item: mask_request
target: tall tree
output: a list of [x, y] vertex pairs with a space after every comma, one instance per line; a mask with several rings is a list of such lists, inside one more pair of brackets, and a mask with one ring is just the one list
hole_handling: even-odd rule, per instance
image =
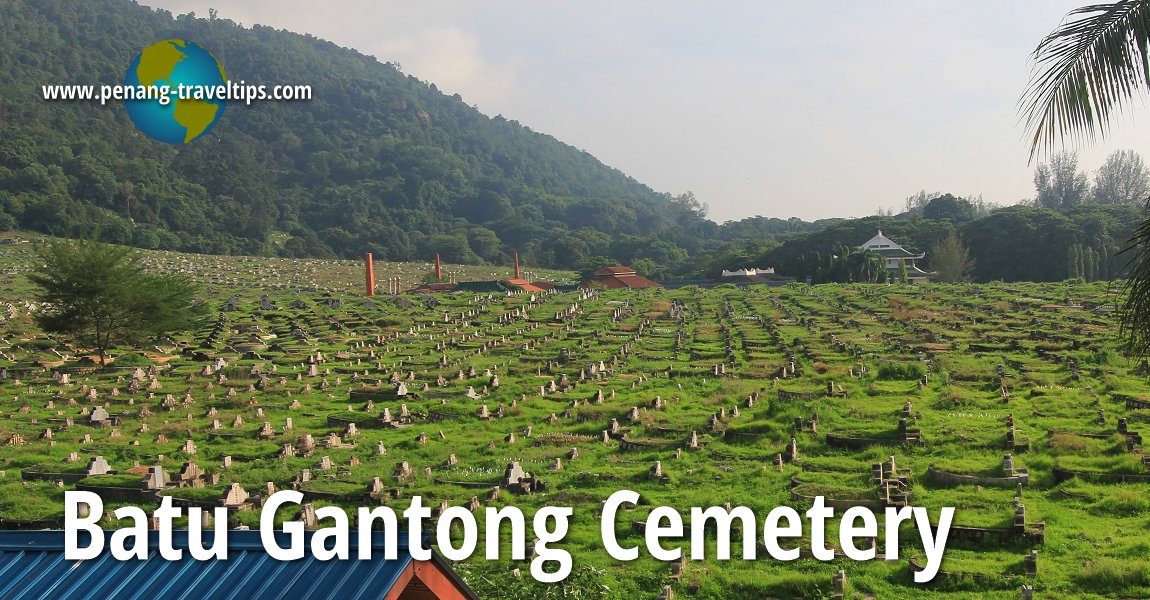
[[1036, 169], [1034, 179], [1036, 190], [1036, 203], [1037, 207], [1059, 210], [1064, 210], [1085, 203], [1088, 197], [1089, 182], [1085, 173], [1078, 170], [1078, 161], [1076, 153], [1063, 152], [1053, 155], [1048, 163], [1039, 164]]
[[1117, 150], [1110, 154], [1103, 165], [1095, 172], [1094, 201], [1100, 204], [1130, 204], [1145, 203], [1150, 195], [1150, 171], [1139, 154], [1132, 150]]
[[957, 224], [974, 219], [974, 207], [968, 200], [956, 197], [951, 194], [945, 194], [931, 200], [922, 208], [922, 216], [927, 219], [937, 220], [948, 219]]
[[139, 251], [87, 240], [75, 241], [60, 240], [45, 244], [37, 250], [38, 263], [29, 278], [38, 288], [36, 297], [44, 306], [35, 319], [45, 331], [67, 335], [98, 353], [101, 366], [106, 364], [108, 350], [116, 343], [138, 343], [149, 337], [178, 332], [190, 328], [207, 310], [196, 298], [196, 286], [183, 276], [154, 274], [146, 271]]
[[[1041, 41], [1034, 53], [1037, 69], [1021, 101], [1027, 124], [1033, 131], [1031, 156], [1042, 149], [1049, 149], [1066, 135], [1092, 137], [1097, 132], [1104, 135], [1112, 113], [1139, 92], [1150, 89], [1150, 0], [1120, 0], [1112, 3], [1085, 6], [1070, 12], [1071, 18]], [[1121, 330], [1132, 351], [1143, 356], [1150, 351], [1150, 222], [1150, 218], [1139, 225], [1125, 250], [1133, 252], [1129, 278], [1123, 288], [1127, 295], [1120, 311]]]
[[956, 233], [952, 232], [948, 237], [933, 246], [930, 256], [931, 267], [937, 272], [935, 279], [940, 282], [947, 283], [953, 283], [969, 281], [973, 267], [973, 261], [970, 257], [969, 252]]

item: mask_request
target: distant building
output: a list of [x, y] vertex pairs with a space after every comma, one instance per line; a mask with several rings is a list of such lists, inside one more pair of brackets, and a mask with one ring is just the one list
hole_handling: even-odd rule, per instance
[[873, 251], [885, 258], [888, 273], [896, 282], [900, 276], [903, 265], [905, 265], [909, 283], [922, 283], [929, 282], [931, 274], [918, 268], [914, 261], [925, 258], [925, 253], [915, 254], [907, 250], [897, 243], [884, 236], [880, 229], [876, 235], [860, 246], [860, 248]]
[[744, 268], [731, 271], [727, 270], [722, 271], [722, 277], [752, 277], [760, 275], [773, 275], [776, 270], [772, 267], [767, 268]]
[[762, 268], [747, 267], [734, 270], [722, 270], [720, 278], [714, 283], [723, 284], [745, 284], [768, 283], [781, 279], [775, 276], [775, 271], [774, 267]]
[[622, 266], [613, 266], [599, 269], [587, 280], [579, 285], [584, 288], [599, 287], [610, 289], [637, 289], [657, 287], [661, 287], [660, 284], [638, 275], [633, 268]]

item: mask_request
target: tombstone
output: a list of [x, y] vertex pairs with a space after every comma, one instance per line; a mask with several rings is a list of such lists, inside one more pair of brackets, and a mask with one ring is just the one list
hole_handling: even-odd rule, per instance
[[110, 417], [106, 409], [102, 406], [95, 406], [92, 410], [89, 416], [89, 421], [95, 424], [104, 425], [110, 421]]
[[144, 489], [151, 490], [160, 490], [168, 484], [168, 477], [161, 466], [156, 465], [149, 467], [147, 476], [144, 480], [143, 485]]
[[399, 482], [403, 482], [412, 478], [414, 474], [410, 464], [406, 461], [402, 461], [396, 465], [393, 474], [393, 478]]
[[[190, 482], [201, 479], [204, 475], [204, 471], [200, 468], [192, 461], [185, 461], [182, 466], [180, 471], [177, 475], [177, 480], [183, 482]], [[230, 464], [230, 457], [224, 457], [227, 459], [226, 463]]]
[[653, 480], [661, 480], [664, 476], [661, 461], [656, 461], [650, 469], [649, 474], [649, 478]]
[[1033, 550], [1024, 558], [1024, 568], [1025, 576], [1032, 579], [1036, 577], [1037, 573], [1037, 550]]
[[511, 462], [505, 470], [502, 482], [502, 487], [510, 487], [519, 483], [523, 480], [529, 478], [529, 474], [523, 470], [519, 462]]
[[84, 472], [85, 475], [106, 475], [112, 471], [112, 468], [108, 466], [108, 461], [104, 460], [104, 456], [94, 456], [88, 461], [88, 465]]
[[837, 574], [834, 575], [833, 580], [833, 585], [832, 600], [843, 600], [846, 595], [847, 578], [844, 570], [839, 570]]
[[689, 441], [689, 449], [696, 450], [700, 449], [699, 439], [696, 431], [692, 431]]
[[799, 458], [799, 453], [797, 447], [797, 440], [793, 437], [785, 450], [784, 455], [788, 461], [793, 462]]

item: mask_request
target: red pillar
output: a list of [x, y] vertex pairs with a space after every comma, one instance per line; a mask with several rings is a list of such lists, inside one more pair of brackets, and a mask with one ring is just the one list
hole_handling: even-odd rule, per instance
[[436, 252], [435, 259], [435, 272], [437, 281], [442, 281], [442, 273], [441, 268], [440, 255]]
[[373, 263], [373, 257], [372, 253], [368, 252], [365, 255], [365, 280], [366, 292], [368, 296], [375, 296], [375, 283]]
[[520, 279], [519, 253], [516, 250], [514, 256], [515, 273], [514, 275], [515, 279]]

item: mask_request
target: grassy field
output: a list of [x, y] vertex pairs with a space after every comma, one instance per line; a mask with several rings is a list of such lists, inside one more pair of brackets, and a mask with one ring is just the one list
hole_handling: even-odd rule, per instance
[[[560, 546], [573, 554], [579, 581], [611, 598], [654, 598], [666, 584], [686, 598], [829, 598], [833, 573], [845, 570], [851, 598], [1016, 598], [1021, 584], [1034, 584], [1038, 598], [1150, 597], [1150, 483], [1107, 479], [1148, 475], [1137, 431], [1147, 430], [1150, 409], [1130, 408], [1150, 399], [1146, 370], [1119, 352], [1106, 285], [1028, 284], [683, 289], [503, 296], [363, 297], [358, 263], [150, 254], [156, 268], [185, 272], [204, 284], [205, 298], [219, 308], [238, 295], [237, 311], [218, 313], [198, 331], [144, 348], [118, 348], [122, 362], [157, 366], [133, 387], [133, 367], [93, 371], [85, 350], [34, 329], [26, 246], [0, 246], [0, 368], [0, 411], [0, 518], [23, 520], [52, 519], [61, 515], [63, 491], [79, 484], [140, 489], [147, 466], [159, 465], [172, 476], [190, 459], [208, 473], [204, 487], [170, 488], [161, 492], [194, 502], [218, 502], [230, 482], [264, 496], [268, 484], [313, 493], [314, 505], [362, 506], [366, 500], [404, 508], [415, 494], [431, 505], [518, 505], [529, 515], [545, 506], [573, 506], [572, 529]], [[637, 490], [643, 502], [617, 517], [621, 544], [644, 544], [631, 527], [655, 506], [747, 506], [760, 517], [780, 504], [806, 511], [811, 495], [881, 505], [885, 500], [870, 469], [893, 456], [905, 474], [905, 501], [935, 514], [944, 506], [956, 507], [955, 526], [1004, 529], [1002, 536], [949, 541], [940, 577], [927, 587], [913, 584], [909, 558], [922, 552], [912, 525], [904, 523], [900, 561], [830, 561], [718, 560], [688, 561], [673, 579], [671, 565], [642, 555], [631, 564], [610, 560], [600, 540], [599, 504], [619, 488]], [[1021, 497], [1028, 529], [1044, 523], [1044, 540], [1013, 535], [1015, 485], [943, 483], [927, 475], [931, 466], [952, 474], [1001, 479], [1005, 454], [1030, 477]], [[459, 567], [479, 589], [531, 589], [526, 562], [472, 560]], [[513, 460], [547, 484], [545, 491], [527, 495], [491, 491]], [[34, 473], [84, 474], [88, 459], [98, 454], [117, 472], [57, 485], [54, 480], [23, 480]], [[398, 417], [404, 404], [411, 420], [397, 427], [362, 427], [348, 438], [343, 421], [373, 422], [385, 408]], [[376, 264], [377, 279], [400, 275], [408, 288], [432, 266]], [[463, 268], [459, 280], [509, 276], [508, 270]], [[102, 404], [117, 422], [103, 427], [89, 424], [88, 412]], [[316, 441], [310, 455], [280, 456], [286, 444], [298, 449], [306, 433]], [[379, 477], [390, 500], [366, 497], [374, 477]], [[1024, 556], [1037, 549], [1037, 577], [1025, 577]], [[899, 419], [921, 436], [921, 443], [901, 442]], [[259, 512], [236, 511], [235, 521], [255, 528]], [[775, 464], [794, 437], [799, 457]], [[392, 377], [402, 380], [413, 395], [395, 398]], [[400, 482], [392, 476], [402, 460], [414, 473]], [[108, 503], [156, 506], [151, 496]], [[203, 374], [219, 358], [228, 362], [222, 373]], [[614, 418], [622, 431], [602, 442]], [[343, 437], [341, 446], [323, 446], [332, 433]], [[1008, 446], [1008, 416], [1014, 420], [1014, 446]], [[658, 460], [665, 478], [649, 476]], [[694, 431], [700, 448], [687, 447]]]

